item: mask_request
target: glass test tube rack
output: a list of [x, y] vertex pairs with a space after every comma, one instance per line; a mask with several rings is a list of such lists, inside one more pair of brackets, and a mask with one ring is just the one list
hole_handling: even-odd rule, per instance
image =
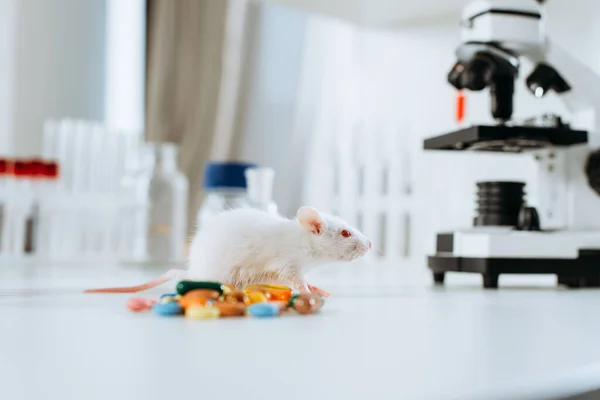
[[149, 200], [122, 183], [145, 167], [139, 151], [143, 143], [142, 135], [109, 131], [96, 122], [66, 119], [55, 121], [47, 121], [44, 125], [42, 155], [35, 159], [0, 159], [0, 264], [17, 260], [34, 260], [41, 263], [64, 262], [145, 262], [145, 216]]

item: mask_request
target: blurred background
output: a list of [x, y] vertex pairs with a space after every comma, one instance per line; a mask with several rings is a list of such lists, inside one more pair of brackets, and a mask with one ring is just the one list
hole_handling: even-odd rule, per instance
[[[0, 5], [0, 155], [5, 158], [3, 189], [3, 244], [3, 258], [27, 257], [27, 231], [37, 219], [37, 257], [47, 261], [67, 259], [148, 260], [147, 251], [168, 239], [175, 244], [156, 256], [158, 260], [181, 262], [186, 241], [194, 231], [201, 206], [218, 207], [227, 199], [207, 204], [207, 192], [219, 185], [205, 175], [207, 163], [232, 162], [256, 165], [262, 202], [273, 201], [283, 215], [292, 216], [300, 205], [305, 204], [336, 213], [362, 228], [378, 248], [371, 261], [393, 266], [412, 265], [425, 269], [425, 256], [434, 250], [435, 233], [472, 225], [476, 180], [519, 179], [535, 192], [533, 159], [527, 155], [477, 153], [467, 157], [423, 151], [423, 139], [455, 128], [455, 90], [445, 81], [459, 41], [458, 20], [467, 0], [433, 0], [409, 2], [389, 0], [284, 0], [260, 1], [234, 0], [1, 0]], [[600, 3], [592, 0], [552, 0], [546, 4], [548, 34], [595, 71], [599, 71]], [[515, 118], [553, 112], [569, 115], [552, 94], [534, 100], [522, 83], [516, 83]], [[491, 122], [488, 93], [468, 93], [465, 123]], [[35, 161], [44, 163], [44, 172], [35, 172]], [[267, 195], [272, 177], [272, 199]]]

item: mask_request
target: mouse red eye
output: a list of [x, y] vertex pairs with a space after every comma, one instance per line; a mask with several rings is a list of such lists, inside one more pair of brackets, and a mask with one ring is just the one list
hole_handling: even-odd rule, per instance
[[347, 230], [343, 230], [339, 233], [345, 238], [349, 238], [348, 237], [352, 236], [351, 232], [350, 232]]

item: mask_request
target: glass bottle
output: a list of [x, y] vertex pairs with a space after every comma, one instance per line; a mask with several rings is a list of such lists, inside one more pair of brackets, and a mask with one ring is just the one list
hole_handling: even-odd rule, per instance
[[187, 178], [177, 167], [178, 147], [172, 143], [152, 143], [148, 145], [153, 155], [152, 159], [153, 165], [152, 174], [149, 181], [148, 192], [149, 203], [148, 207], [147, 246], [148, 260], [151, 262], [182, 263], [186, 257], [188, 197], [189, 186]]

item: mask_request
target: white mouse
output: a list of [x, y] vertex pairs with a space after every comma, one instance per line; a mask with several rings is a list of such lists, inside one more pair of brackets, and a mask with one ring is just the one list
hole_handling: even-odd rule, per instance
[[213, 215], [206, 220], [193, 239], [190, 249], [187, 270], [171, 270], [156, 280], [140, 286], [121, 288], [91, 289], [87, 293], [128, 293], [142, 291], [159, 285], [172, 279], [183, 280], [187, 279], [224, 282], [240, 289], [252, 284], [268, 283], [288, 285], [302, 293], [312, 292], [327, 293], [307, 283], [305, 279], [306, 273], [318, 265], [332, 262], [351, 261], [364, 256], [371, 249], [371, 241], [357, 229], [335, 216], [305, 206], [298, 209], [296, 218], [289, 219], [254, 209], [243, 208], [224, 211]]

